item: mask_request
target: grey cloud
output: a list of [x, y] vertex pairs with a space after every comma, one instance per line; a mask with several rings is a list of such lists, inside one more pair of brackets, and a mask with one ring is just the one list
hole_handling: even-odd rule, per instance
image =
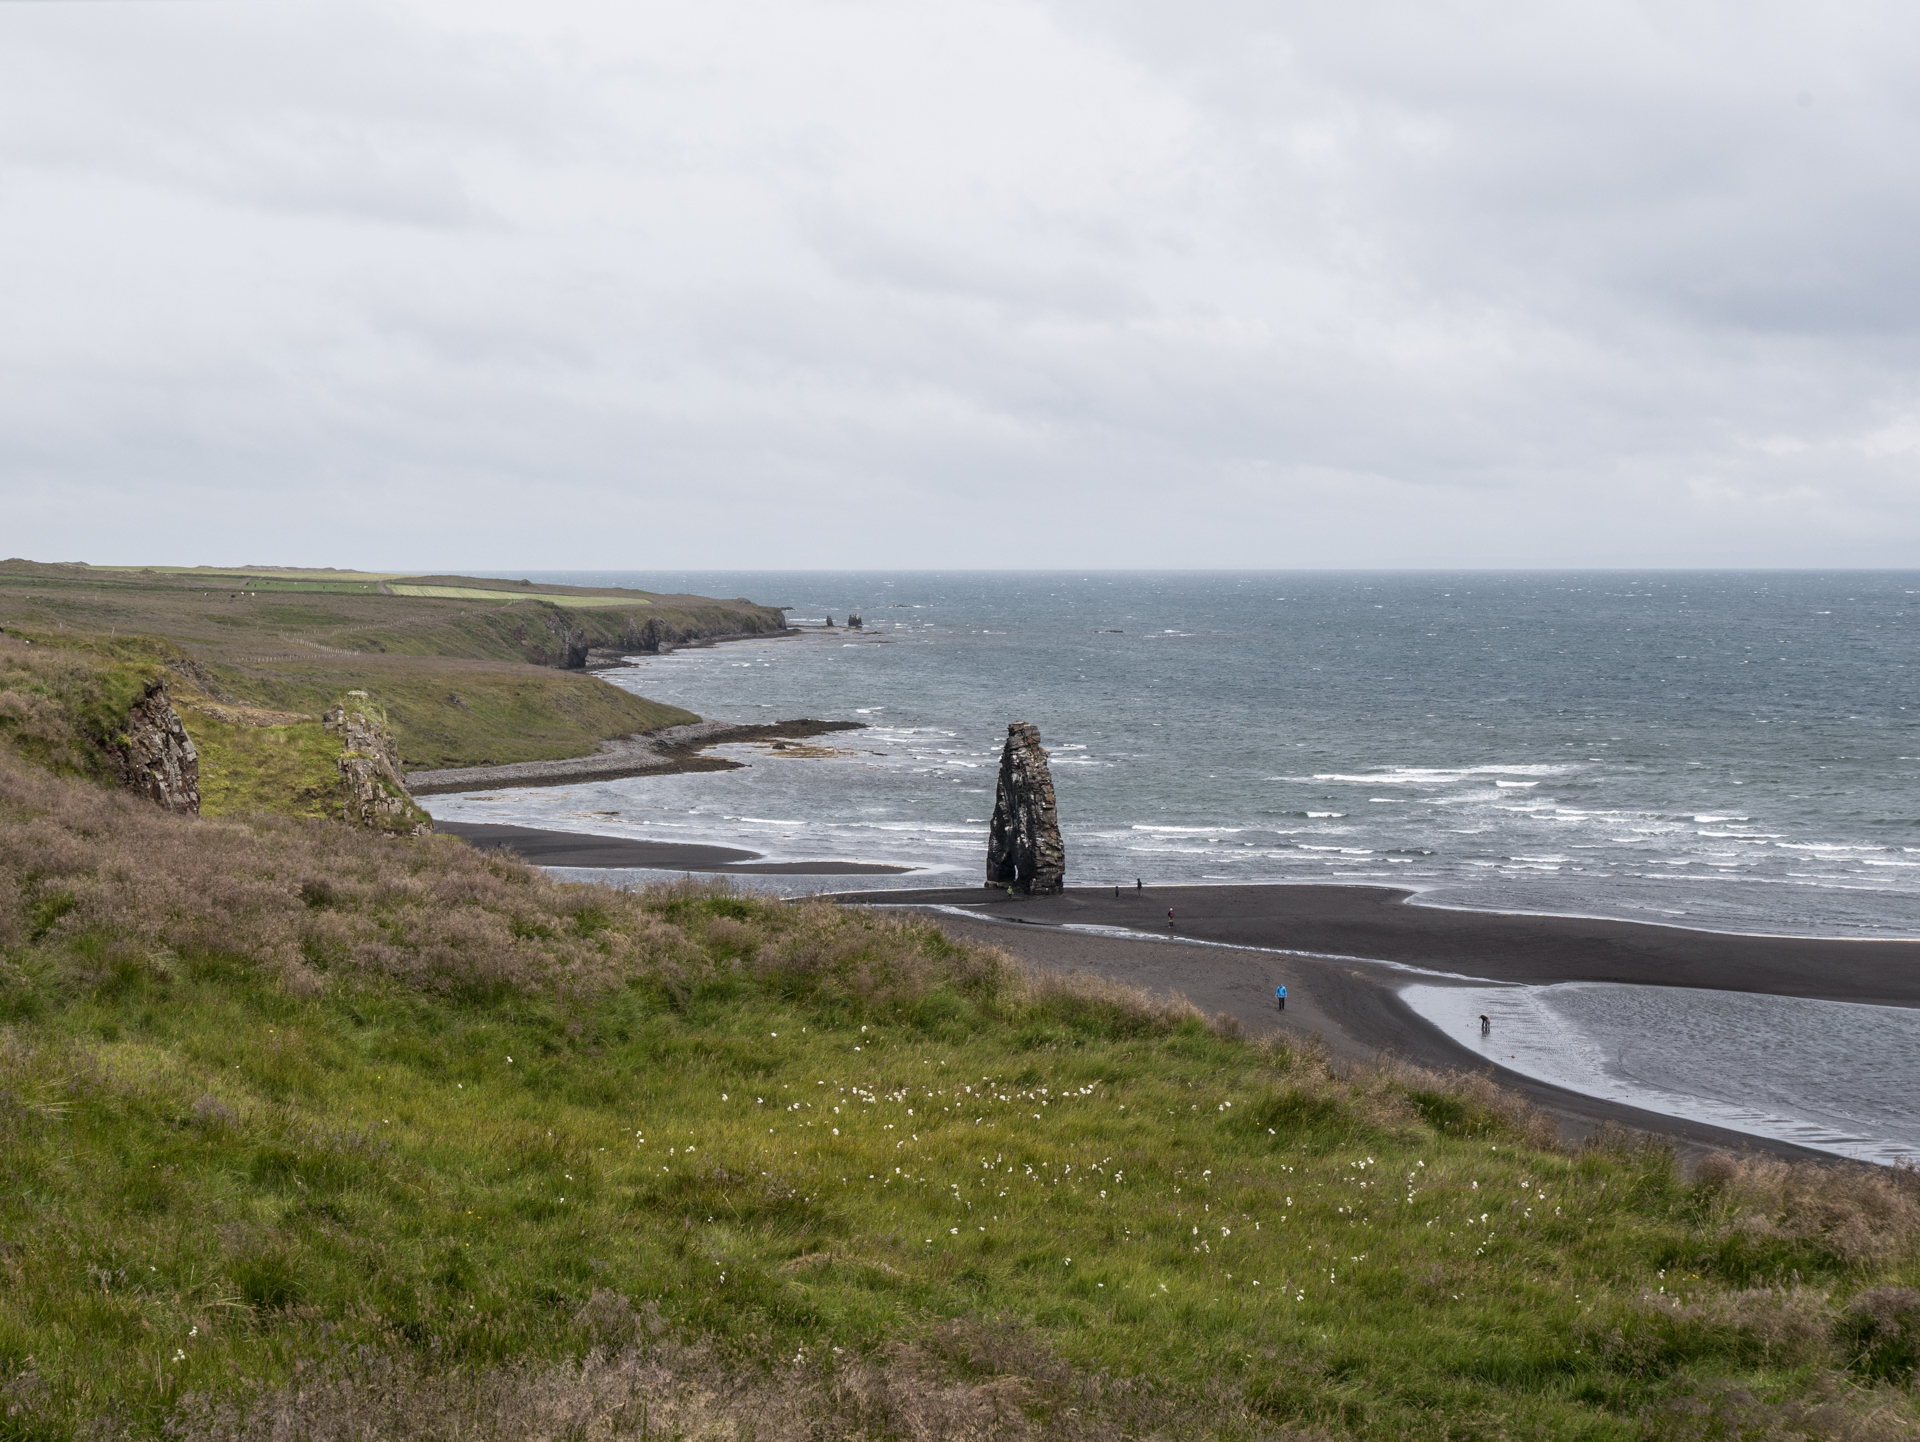
[[[1920, 23], [1899, 7], [1353, 6], [1013, 4], [955, 13], [871, 4], [521, 7], [421, 0], [389, 6], [0, 6], [0, 479], [23, 552], [205, 560], [242, 552], [321, 564], [1881, 564], [1908, 559], [1920, 532], [1920, 372], [1912, 249]], [[391, 536], [308, 519], [313, 488], [392, 518]], [[980, 523], [982, 504], [1015, 494], [1052, 529], [1030, 543]], [[206, 526], [114, 525], [135, 496], [203, 507]]]

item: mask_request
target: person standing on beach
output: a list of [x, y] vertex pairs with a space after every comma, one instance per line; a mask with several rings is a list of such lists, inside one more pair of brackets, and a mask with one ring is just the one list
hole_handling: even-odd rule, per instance
[[1174, 909], [1170, 907], [1167, 912], [1169, 929], [1174, 926]]
[[1287, 992], [1287, 987], [1283, 984], [1276, 987], [1277, 1010], [1284, 1012], [1286, 1004]]

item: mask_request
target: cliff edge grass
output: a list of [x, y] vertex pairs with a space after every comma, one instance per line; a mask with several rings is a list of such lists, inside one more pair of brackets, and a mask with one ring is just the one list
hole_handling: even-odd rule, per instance
[[564, 759], [592, 753], [601, 739], [693, 722], [693, 714], [638, 697], [590, 675], [504, 663], [376, 657], [309, 666], [284, 665], [271, 677], [240, 678], [203, 664], [182, 646], [165, 637], [12, 627], [0, 633], [0, 696], [0, 727], [31, 760], [76, 774], [98, 775], [140, 689], [161, 679], [203, 758], [205, 810], [216, 815], [251, 806], [311, 814], [315, 786], [339, 748], [326, 738], [319, 719], [341, 696], [363, 690], [381, 706], [404, 767], [503, 764]]
[[407, 769], [437, 769], [558, 760], [591, 755], [600, 741], [698, 720], [691, 712], [647, 701], [597, 679], [584, 669], [588, 661], [741, 635], [778, 634], [785, 626], [780, 610], [744, 601], [453, 577], [390, 578], [338, 572], [119, 570], [15, 561], [0, 562], [0, 627], [45, 643], [81, 648], [119, 660], [156, 658], [190, 686], [173, 685], [183, 701], [223, 725], [251, 725], [279, 714], [314, 721], [339, 694], [362, 689], [382, 698]]
[[282, 652], [306, 653], [310, 659], [343, 655], [396, 655], [520, 662], [578, 670], [594, 650], [647, 651], [720, 637], [779, 633], [786, 625], [780, 609], [745, 600], [461, 576], [414, 576], [269, 568], [112, 568], [13, 560], [0, 561], [0, 622], [103, 633], [127, 631], [168, 636], [211, 664], [251, 665]]
[[167, 808], [211, 816], [257, 811], [336, 820], [410, 833], [430, 828], [430, 821], [404, 788], [385, 710], [365, 692], [346, 692], [320, 720], [213, 704], [181, 671], [178, 650], [151, 637], [89, 638], [67, 633], [42, 638], [0, 633], [0, 748], [47, 772], [132, 791]]
[[0, 748], [0, 1202], [0, 1438], [346, 1439], [511, 1437], [1054, 1438], [1912, 1437], [1920, 1423], [1920, 1187], [1911, 1173], [1715, 1156], [1688, 1181], [1665, 1149], [1623, 1134], [1570, 1154], [1548, 1120], [1480, 1078], [1333, 1064], [1312, 1045], [1254, 1045], [1175, 998], [1025, 968], [921, 920], [688, 884], [634, 893], [557, 882], [508, 856], [289, 816], [191, 817]]

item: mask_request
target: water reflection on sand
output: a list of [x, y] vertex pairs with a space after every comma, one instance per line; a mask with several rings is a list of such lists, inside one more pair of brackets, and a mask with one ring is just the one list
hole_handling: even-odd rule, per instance
[[[1600, 983], [1570, 983], [1547, 986], [1408, 985], [1398, 994], [1415, 1012], [1459, 1043], [1516, 1072], [1592, 1096], [1869, 1161], [1920, 1160], [1920, 1016], [1920, 1010], [1698, 989]], [[1479, 1015], [1491, 1018], [1491, 1034], [1480, 1036]]]

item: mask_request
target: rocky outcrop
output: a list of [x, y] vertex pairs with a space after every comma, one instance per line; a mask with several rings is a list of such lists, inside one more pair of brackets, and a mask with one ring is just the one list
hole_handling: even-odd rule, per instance
[[143, 795], [170, 812], [200, 813], [199, 757], [167, 693], [164, 680], [150, 681], [128, 715], [124, 740], [118, 740], [112, 749], [118, 779], [125, 788]]
[[663, 641], [671, 641], [658, 619], [649, 617], [643, 625], [630, 616], [626, 621], [622, 639], [623, 647], [631, 653], [654, 654], [660, 651]]
[[987, 857], [986, 886], [1038, 895], [1057, 894], [1064, 889], [1064, 847], [1058, 825], [1054, 787], [1038, 727], [1026, 722], [1009, 723], [1001, 764]]
[[567, 612], [557, 607], [545, 607], [542, 626], [530, 626], [525, 618], [514, 624], [512, 635], [532, 664], [560, 669], [577, 670], [586, 668], [593, 640], [585, 629], [573, 623]]
[[365, 692], [355, 692], [323, 713], [323, 728], [339, 737], [344, 748], [338, 762], [343, 796], [343, 817], [349, 824], [397, 834], [421, 836], [432, 832], [432, 821], [413, 800], [405, 784], [397, 751], [384, 719], [366, 700]]

